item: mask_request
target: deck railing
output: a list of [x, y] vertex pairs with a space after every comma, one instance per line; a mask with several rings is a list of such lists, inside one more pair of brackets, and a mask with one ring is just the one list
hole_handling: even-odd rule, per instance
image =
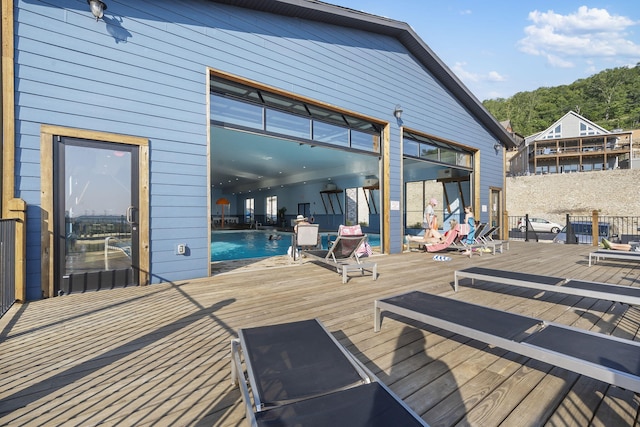
[[[615, 242], [626, 243], [633, 241], [640, 241], [640, 216], [601, 216], [595, 211], [590, 215], [586, 215], [580, 216], [567, 214], [564, 221], [558, 222], [565, 227], [568, 224], [580, 224], [587, 223], [591, 225], [590, 230], [598, 230], [596, 236], [596, 241], [590, 240], [594, 246], [598, 244], [602, 237], [606, 236]], [[530, 225], [523, 231], [521, 226], [522, 220], [531, 217], [527, 214], [508, 216], [509, 239], [531, 241], [550, 240], [554, 239], [552, 233], [536, 232]], [[569, 229], [566, 234], [576, 233], [576, 230]]]
[[11, 219], [0, 219], [0, 317], [6, 313], [16, 300], [15, 295], [15, 288], [16, 276], [15, 272], [16, 260], [16, 226], [17, 220]]

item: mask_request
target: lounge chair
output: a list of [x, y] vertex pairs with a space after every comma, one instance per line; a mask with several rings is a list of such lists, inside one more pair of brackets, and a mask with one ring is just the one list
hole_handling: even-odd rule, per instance
[[299, 250], [306, 248], [317, 248], [319, 240], [319, 224], [297, 224], [297, 231], [292, 235], [292, 240], [290, 256], [295, 260], [299, 259]]
[[457, 228], [449, 231], [446, 237], [445, 241], [439, 243], [425, 244], [424, 247], [426, 251], [431, 253], [436, 252], [442, 251], [450, 247], [457, 238], [458, 234]]
[[504, 250], [505, 244], [508, 250], [509, 248], [509, 240], [497, 240], [493, 239], [493, 235], [500, 229], [500, 226], [492, 226], [484, 231], [481, 235], [476, 238], [476, 242], [484, 244], [485, 248], [491, 248], [494, 255], [498, 249], [501, 254]]
[[[380, 381], [371, 371], [336, 340], [317, 319], [238, 330], [238, 338], [231, 340], [231, 377], [233, 384], [239, 384], [248, 422], [250, 426], [382, 426], [392, 425], [413, 426], [428, 426], [425, 422]], [[246, 369], [246, 377], [243, 368], [243, 358]]]
[[629, 261], [640, 261], [640, 252], [601, 249], [596, 251], [589, 254], [589, 266], [593, 265], [592, 264], [592, 258], [594, 263], [600, 261], [600, 259], [615, 259]]
[[566, 369], [637, 393], [640, 392], [640, 342], [636, 342], [525, 316], [417, 291], [375, 301], [374, 306], [374, 330], [379, 332], [381, 325], [381, 312], [386, 311], [458, 334]]
[[[364, 234], [359, 224], [351, 226], [340, 225], [338, 229], [338, 235], [343, 236], [360, 236]], [[373, 255], [372, 254], [372, 249], [366, 238], [364, 241], [356, 251], [356, 256], [359, 258]]]
[[346, 283], [348, 279], [348, 271], [360, 270], [363, 275], [365, 270], [372, 271], [373, 280], [377, 280], [377, 263], [373, 262], [369, 262], [363, 263], [357, 255], [358, 250], [367, 239], [367, 235], [353, 236], [339, 236], [333, 242], [328, 250], [319, 249], [309, 250], [302, 250], [301, 253], [308, 256], [316, 261], [321, 262], [329, 266], [336, 268], [337, 271], [342, 274], [342, 283]]
[[[488, 245], [478, 239], [478, 236], [482, 234], [486, 228], [487, 224], [485, 223], [477, 223], [474, 232], [473, 243], [467, 243], [466, 240], [468, 240], [469, 224], [463, 224], [459, 225], [461, 231], [459, 237], [455, 243], [454, 248], [460, 251], [477, 251], [481, 257]], [[495, 247], [493, 247], [493, 254], [495, 254]]]
[[476, 279], [545, 291], [561, 293], [624, 303], [634, 305], [640, 305], [640, 288], [603, 283], [532, 274], [478, 267], [472, 267], [462, 270], [455, 270], [454, 275], [454, 290], [458, 292], [460, 278], [470, 278], [472, 282]]

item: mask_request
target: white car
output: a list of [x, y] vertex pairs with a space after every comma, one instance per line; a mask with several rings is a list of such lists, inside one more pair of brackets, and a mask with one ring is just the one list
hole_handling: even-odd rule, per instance
[[[535, 218], [529, 217], [530, 226], [533, 231], [538, 232], [544, 232], [557, 234], [565, 226], [540, 218]], [[520, 231], [524, 233], [527, 229], [526, 222], [525, 218], [520, 218], [517, 227]]]

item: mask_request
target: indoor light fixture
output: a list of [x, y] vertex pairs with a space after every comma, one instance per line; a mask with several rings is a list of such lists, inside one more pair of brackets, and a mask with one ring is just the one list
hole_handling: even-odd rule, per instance
[[103, 17], [104, 12], [107, 8], [106, 4], [103, 2], [99, 0], [87, 0], [87, 2], [90, 6], [91, 13], [96, 17], [96, 21]]

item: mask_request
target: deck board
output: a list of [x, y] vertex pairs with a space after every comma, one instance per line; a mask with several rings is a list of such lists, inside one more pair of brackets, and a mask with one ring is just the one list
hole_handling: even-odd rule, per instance
[[450, 262], [435, 262], [429, 254], [415, 252], [377, 257], [379, 280], [353, 273], [345, 285], [336, 272], [313, 263], [256, 269], [255, 265], [202, 279], [64, 296], [13, 307], [0, 321], [0, 425], [93, 425], [97, 424], [245, 426], [239, 391], [230, 384], [229, 342], [238, 329], [318, 317], [335, 337], [429, 423], [433, 425], [507, 426], [516, 425], [636, 425], [640, 400], [634, 393], [427, 325], [389, 315], [384, 317], [382, 331], [373, 333], [373, 300], [413, 290], [418, 290], [621, 337], [637, 340], [640, 327], [640, 308], [588, 298], [533, 290], [477, 280], [473, 287], [462, 286], [457, 293], [453, 291], [453, 270], [476, 266], [597, 281], [640, 287], [640, 267], [635, 263], [600, 263], [588, 268], [588, 256], [591, 246], [511, 242], [510, 249], [501, 254], [470, 258], [454, 253]]

